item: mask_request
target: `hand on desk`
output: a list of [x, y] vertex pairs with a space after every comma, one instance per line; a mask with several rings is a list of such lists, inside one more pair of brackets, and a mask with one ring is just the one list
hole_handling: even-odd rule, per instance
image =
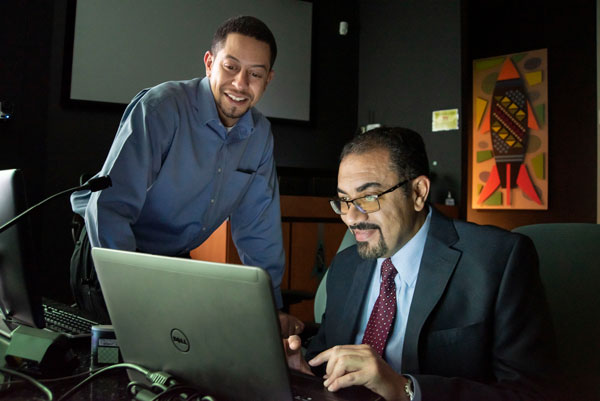
[[304, 329], [304, 323], [300, 320], [294, 316], [280, 311], [278, 313], [281, 329], [283, 339], [292, 335], [296, 335], [301, 333]]
[[334, 347], [322, 352], [307, 363], [311, 366], [317, 366], [327, 362], [325, 380], [324, 385], [331, 391], [336, 391], [342, 388], [357, 385], [363, 385], [389, 401], [395, 400], [404, 401], [408, 399], [404, 390], [407, 379], [393, 370], [369, 345], [344, 345]]

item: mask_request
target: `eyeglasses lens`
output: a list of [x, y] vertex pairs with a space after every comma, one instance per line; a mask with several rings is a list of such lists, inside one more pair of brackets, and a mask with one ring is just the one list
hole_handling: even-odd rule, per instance
[[364, 213], [370, 213], [379, 210], [379, 205], [378, 200], [376, 197], [375, 199], [366, 197], [368, 198], [364, 198], [356, 199], [354, 202], [355, 205], [358, 206], [359, 210]]
[[379, 203], [377, 199], [360, 198], [355, 200], [352, 202], [348, 202], [339, 200], [331, 200], [330, 203], [335, 213], [343, 215], [347, 214], [349, 212], [350, 204], [352, 203], [360, 212], [365, 213], [370, 213], [379, 210]]

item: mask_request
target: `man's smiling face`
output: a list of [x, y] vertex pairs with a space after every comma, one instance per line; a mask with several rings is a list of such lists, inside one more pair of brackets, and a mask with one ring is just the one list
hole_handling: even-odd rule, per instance
[[244, 114], [260, 100], [273, 75], [270, 64], [270, 49], [268, 44], [248, 36], [236, 33], [230, 33], [214, 55], [209, 50], [205, 55], [204, 60], [207, 74], [220, 118], [224, 125], [228, 127], [234, 126]]

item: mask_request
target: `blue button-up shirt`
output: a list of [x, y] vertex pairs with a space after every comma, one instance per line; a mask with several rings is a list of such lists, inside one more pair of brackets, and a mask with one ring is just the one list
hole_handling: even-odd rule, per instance
[[273, 139], [268, 120], [254, 108], [245, 113], [230, 131], [220, 122], [208, 78], [186, 81], [167, 82], [141, 92], [134, 98], [125, 111], [116, 136], [104, 165], [98, 175], [110, 175], [113, 187], [98, 192], [80, 191], [73, 194], [71, 200], [73, 211], [85, 217], [87, 230], [92, 246], [129, 250], [165, 255], [183, 255], [199, 245], [226, 219], [230, 218], [233, 238], [243, 263], [264, 268], [271, 274], [277, 305], [281, 307], [280, 285], [284, 269], [284, 264], [278, 184], [273, 153]]

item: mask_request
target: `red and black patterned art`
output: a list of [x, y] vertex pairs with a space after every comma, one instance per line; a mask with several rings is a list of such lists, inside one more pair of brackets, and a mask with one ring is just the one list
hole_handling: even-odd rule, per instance
[[[474, 86], [473, 164], [473, 208], [497, 208], [528, 209], [547, 208], [547, 177], [546, 173], [547, 131], [545, 120], [547, 97], [547, 90], [543, 77], [546, 58], [544, 49], [543, 58], [535, 52], [500, 57], [475, 61]], [[532, 107], [532, 96], [535, 100], [536, 108]]]

